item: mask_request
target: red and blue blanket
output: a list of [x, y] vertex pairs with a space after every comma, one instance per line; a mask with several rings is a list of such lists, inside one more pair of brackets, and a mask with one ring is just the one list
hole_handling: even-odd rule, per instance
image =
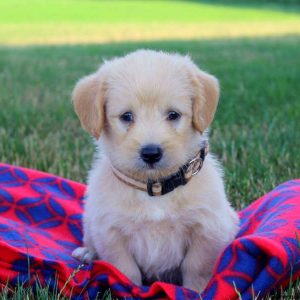
[[262, 296], [276, 288], [287, 285], [300, 276], [300, 193], [300, 180], [292, 180], [282, 184], [250, 205], [240, 212], [241, 228], [236, 238], [224, 251], [217, 261], [212, 278], [202, 295], [178, 286], [160, 282], [156, 282], [150, 286], [135, 286], [117, 269], [105, 261], [96, 261], [90, 265], [82, 265], [71, 257], [72, 250], [82, 243], [82, 225], [81, 221], [83, 198], [85, 185], [42, 172], [4, 164], [0, 165], [0, 287], [16, 285], [21, 282], [34, 286], [37, 281], [54, 289], [58, 286], [64, 295], [73, 299], [94, 299], [109, 288], [116, 298], [127, 299], [239, 299], [251, 299]]

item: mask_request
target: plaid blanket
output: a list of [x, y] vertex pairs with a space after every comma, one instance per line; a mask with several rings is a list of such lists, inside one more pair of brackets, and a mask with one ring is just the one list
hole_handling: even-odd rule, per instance
[[90, 265], [82, 265], [71, 257], [72, 250], [82, 243], [82, 226], [81, 221], [83, 197], [85, 189], [83, 184], [78, 183], [34, 170], [0, 164], [0, 286], [11, 285], [23, 282], [34, 286], [37, 281], [54, 289], [57, 285], [64, 295], [73, 299], [92, 299], [109, 288], [115, 297], [125, 299], [230, 299], [252, 299], [256, 296], [261, 296], [278, 287], [286, 285], [300, 275], [300, 246], [298, 238], [300, 231], [300, 180], [293, 180], [282, 184], [240, 212], [241, 228], [236, 238], [224, 251], [217, 261], [212, 278], [202, 295], [182, 287], [160, 282], [156, 282], [150, 286], [135, 286], [117, 269], [105, 261], [96, 261]]

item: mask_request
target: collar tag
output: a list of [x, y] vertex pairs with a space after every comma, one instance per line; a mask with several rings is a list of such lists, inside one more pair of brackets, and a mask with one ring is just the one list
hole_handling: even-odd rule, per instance
[[200, 170], [201, 169], [203, 164], [203, 160], [199, 157], [198, 157], [196, 158], [195, 158], [189, 162], [189, 168], [191, 168], [191, 175], [193, 176], [197, 174]]

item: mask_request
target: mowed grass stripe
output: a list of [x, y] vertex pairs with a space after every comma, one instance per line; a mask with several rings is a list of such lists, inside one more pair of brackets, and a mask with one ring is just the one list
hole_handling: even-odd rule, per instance
[[28, 21], [35, 23], [60, 22], [83, 23], [81, 22], [96, 23], [118, 23], [131, 22], [138, 23], [161, 22], [187, 22], [236, 21], [261, 21], [270, 20], [274, 21], [299, 19], [299, 8], [290, 9], [283, 5], [265, 4], [248, 5], [239, 3], [228, 5], [214, 1], [207, 2], [195, 1], [152, 1], [130, 0], [99, 1], [89, 0], [28, 0], [24, 1], [20, 0], [4, 0], [0, 2], [0, 23], [28, 23]]
[[170, 39], [216, 38], [225, 37], [236, 38], [246, 36], [267, 36], [289, 34], [300, 34], [300, 10], [298, 6], [291, 6], [287, 8], [283, 6], [271, 4], [261, 4], [257, 5], [237, 4], [226, 5], [219, 2], [173, 1], [91, 1], [54, 0], [50, 1], [32, 0], [23, 1], [19, 0], [2, 0], [0, 4], [0, 44], [9, 45], [96, 43], [127, 41]]

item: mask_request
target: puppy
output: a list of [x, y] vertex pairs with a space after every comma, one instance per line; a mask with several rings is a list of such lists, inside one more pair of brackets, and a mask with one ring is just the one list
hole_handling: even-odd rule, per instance
[[219, 96], [218, 79], [198, 68], [189, 57], [148, 50], [140, 50], [122, 57], [107, 61], [94, 73], [79, 80], [73, 92], [73, 101], [75, 109], [83, 127], [94, 137], [101, 157], [96, 159], [89, 174], [84, 216], [84, 246], [74, 250], [72, 255], [82, 261], [88, 263], [97, 258], [110, 262], [137, 285], [157, 280], [181, 284], [185, 287], [201, 292], [208, 282], [217, 258], [226, 245], [232, 241], [238, 229], [238, 217], [230, 205], [225, 194], [221, 167], [214, 157], [208, 152], [207, 138], [207, 129], [213, 119]]

